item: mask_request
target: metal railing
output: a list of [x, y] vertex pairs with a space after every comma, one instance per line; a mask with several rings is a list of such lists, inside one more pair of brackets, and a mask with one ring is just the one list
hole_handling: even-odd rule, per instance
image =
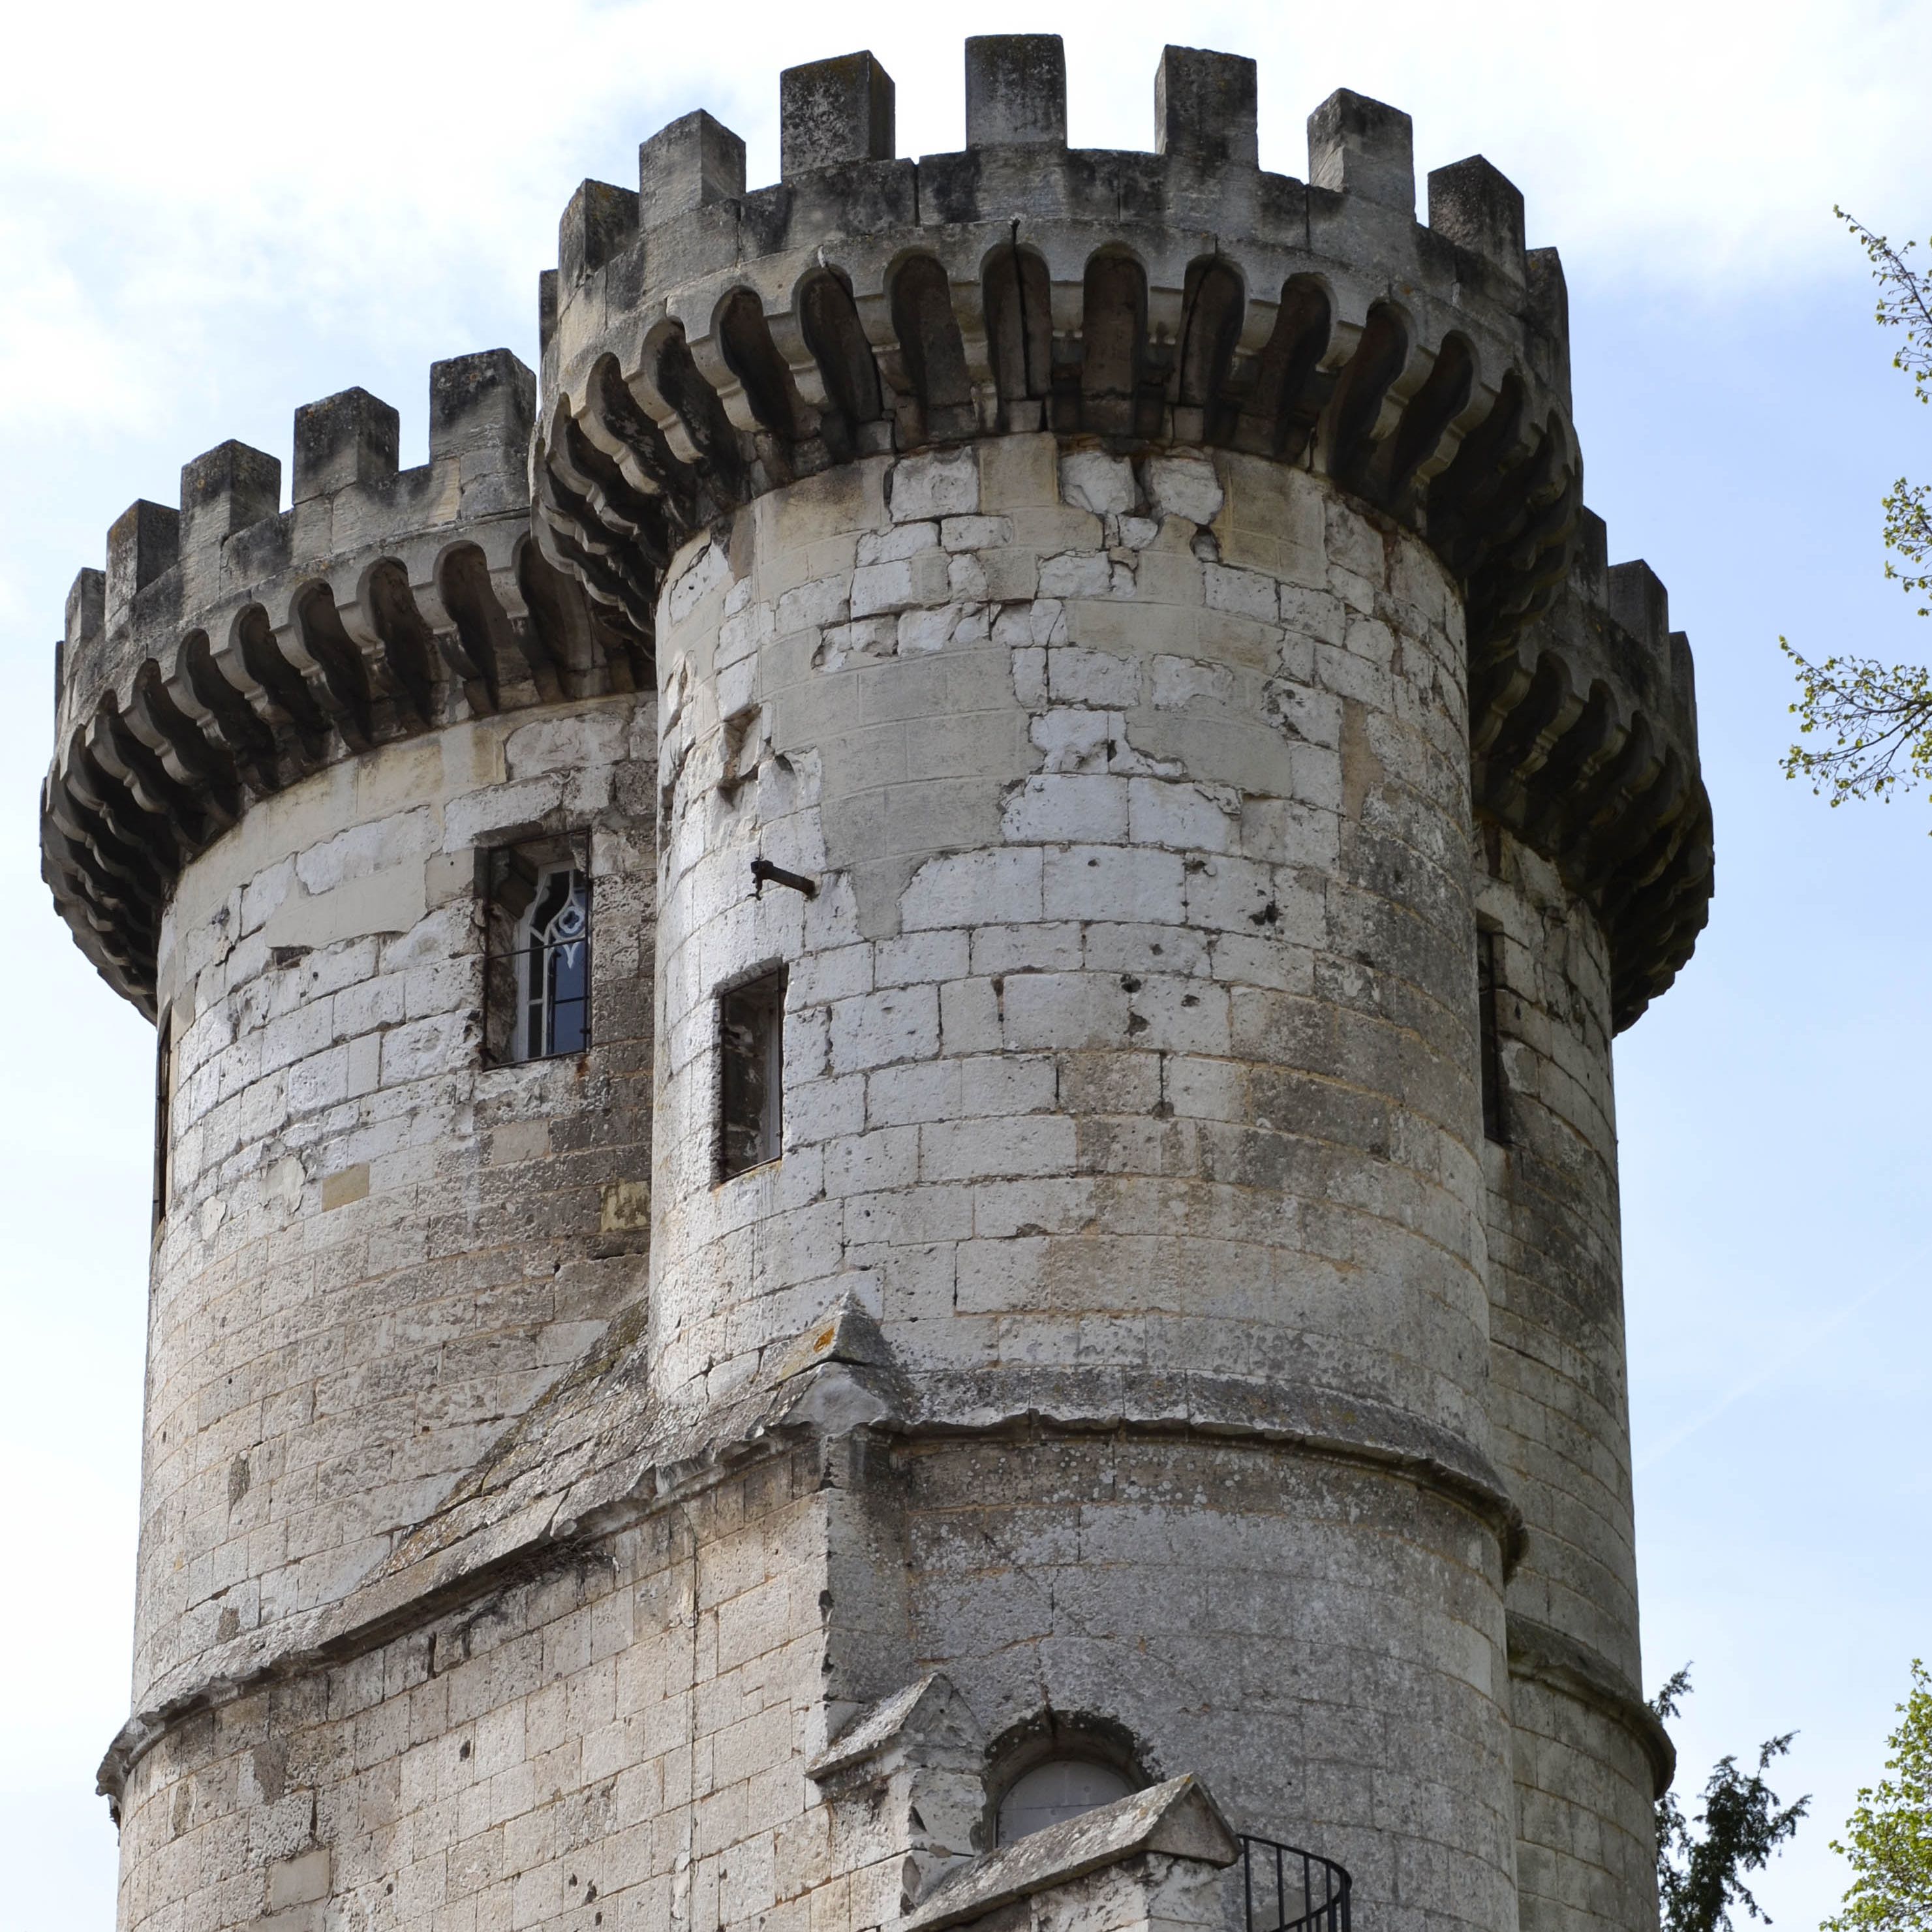
[[1350, 1932], [1350, 1875], [1345, 1868], [1314, 1852], [1258, 1837], [1240, 1834], [1241, 1875], [1246, 1932]]

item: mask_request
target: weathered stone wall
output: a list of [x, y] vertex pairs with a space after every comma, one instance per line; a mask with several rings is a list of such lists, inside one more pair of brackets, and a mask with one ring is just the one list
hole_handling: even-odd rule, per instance
[[1584, 1932], [1604, 1927], [1646, 1929], [1657, 1922], [1652, 1794], [1658, 1761], [1630, 1714], [1582, 1694], [1574, 1680], [1558, 1684], [1518, 1670], [1510, 1683], [1517, 1800], [1518, 1913], [1525, 1932]]
[[[163, 934], [161, 998], [178, 1045], [172, 1198], [159, 1244], [137, 1706], [300, 1639], [303, 1614], [342, 1603], [643, 1289], [646, 1165], [656, 1162], [646, 1363], [662, 1435], [757, 1394], [837, 1303], [874, 1317], [906, 1396], [872, 1446], [798, 1452], [490, 1583], [310, 1664], [141, 1743], [124, 1792], [127, 1926], [378, 1925], [874, 1924], [970, 1842], [926, 1846], [864, 1779], [822, 1787], [809, 1762], [870, 1704], [943, 1669], [983, 1739], [1084, 1718], [1128, 1738], [1144, 1774], [1198, 1772], [1244, 1827], [1316, 1845], [1354, 1870], [1360, 1905], [1396, 1925], [1641, 1926], [1648, 1909], [1648, 1756], [1613, 1692], [1636, 1669], [1604, 939], [1546, 861], [1471, 825], [1457, 600], [1426, 550], [1317, 478], [1237, 455], [1128, 461], [1026, 434], [832, 472], [764, 496], [682, 555], [666, 588], [658, 712], [623, 698], [450, 728], [322, 772], [251, 814], [188, 872]], [[481, 1066], [476, 850], [506, 837], [590, 827], [596, 885], [596, 1044], [583, 1063]], [[783, 1160], [718, 1183], [717, 991], [774, 964], [790, 971]], [[1499, 927], [1509, 1148], [1481, 1144], [1473, 962], [1478, 914]], [[817, 882], [813, 897], [752, 875], [757, 856]], [[1504, 1616], [1514, 1498], [1529, 1532]]]
[[[258, 805], [184, 874], [163, 928], [159, 988], [173, 1047], [170, 1198], [154, 1254], [135, 1689], [137, 1709], [212, 1648], [342, 1597], [644, 1284], [650, 1162], [656, 728], [652, 704], [621, 698], [452, 727], [331, 768]], [[478, 845], [539, 830], [588, 833], [595, 897], [593, 1048], [583, 1058], [486, 1069], [479, 1053], [484, 940], [476, 878]]]
[[1642, 1924], [1655, 1913], [1652, 1810], [1656, 1733], [1642, 1724], [1622, 1282], [1608, 955], [1598, 924], [1545, 860], [1506, 832], [1486, 827], [1475, 903], [1495, 938], [1504, 1142], [1486, 1147], [1494, 1448], [1526, 1521], [1525, 1553], [1508, 1593], [1515, 1661], [1522, 1923], [1527, 1929]]
[[828, 1820], [804, 1773], [821, 1672], [824, 1518], [816, 1458], [779, 1455], [661, 1512], [536, 1581], [517, 1582], [348, 1662], [266, 1688], [169, 1732], [134, 1767], [122, 1802], [122, 1926], [224, 1932], [262, 1923], [279, 1932], [358, 1931], [467, 1932], [536, 1925], [621, 1928], [754, 1922], [804, 1932], [803, 1894], [825, 1876]]
[[[1456, 600], [1430, 553], [1312, 477], [1255, 458], [1120, 460], [1021, 435], [928, 458], [861, 462], [763, 497], [741, 514], [729, 553], [709, 539], [688, 548], [668, 587], [660, 643], [667, 800], [653, 1333], [666, 1396], [716, 1400], [846, 1290], [860, 1295], [911, 1373], [1067, 1366], [1190, 1372], [1347, 1391], [1484, 1446], [1488, 1355], [1475, 1086], [1467, 760]], [[718, 991], [774, 963], [790, 968], [784, 1161], [716, 1186]], [[826, 881], [817, 898], [753, 884], [754, 854]]]
[[1125, 1433], [925, 1444], [903, 1451], [918, 1668], [940, 1667], [970, 1697], [992, 1738], [1049, 1712], [1120, 1726], [1134, 1739], [1144, 1775], [1199, 1774], [1238, 1828], [1317, 1847], [1352, 1870], [1359, 1912], [1388, 1927], [1510, 1926], [1515, 1911], [1514, 1809], [1510, 1796], [1509, 1695], [1498, 1606], [1502, 1568], [1492, 1533], [1464, 1506], [1413, 1480], [1278, 1445], [1177, 1440]]
[[[1515, 1881], [1498, 1510], [1268, 1442], [1258, 1414], [1329, 1402], [1331, 1450], [1374, 1415], [1412, 1450], [1486, 1468], [1489, 1348], [1476, 1079], [1470, 823], [1459, 604], [1433, 556], [1312, 476], [1237, 455], [1130, 462], [1016, 435], [930, 457], [867, 461], [766, 495], [673, 564], [660, 628], [665, 800], [661, 1091], [650, 1336], [660, 1394], [692, 1412], [736, 1395], [842, 1296], [874, 1315], [928, 1422], [979, 1426], [1034, 1413], [1106, 1426], [1121, 1414], [1198, 1427], [1247, 1403], [1246, 1447], [997, 1443], [911, 1460], [914, 1670], [942, 1666], [994, 1731], [1054, 1710], [1124, 1726], [1163, 1770], [1196, 1769], [1250, 1826], [1358, 1858], [1378, 1913], [1505, 1923]], [[716, 1166], [718, 991], [778, 964], [790, 969], [783, 1160], [721, 1184]], [[824, 883], [816, 897], [754, 882], [754, 856]]]

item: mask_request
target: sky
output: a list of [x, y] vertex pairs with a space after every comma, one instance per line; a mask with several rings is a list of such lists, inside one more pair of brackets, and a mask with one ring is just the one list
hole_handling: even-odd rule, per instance
[[634, 181], [637, 142], [700, 104], [745, 136], [753, 184], [776, 178], [776, 70], [868, 43], [896, 80], [902, 154], [959, 146], [964, 32], [1058, 31], [1066, 38], [1075, 144], [1150, 146], [1152, 74], [1170, 34], [1258, 59], [1263, 165], [1304, 174], [1306, 112], [1343, 85], [1412, 114], [1419, 172], [1480, 151], [1525, 192], [1529, 242], [1563, 251], [1588, 500], [1609, 523], [1612, 559], [1646, 558], [1692, 640], [1718, 862], [1712, 923], [1678, 985], [1617, 1046], [1633, 1415], [1647, 1688], [1690, 1660], [1696, 1690], [1676, 1730], [1688, 1793], [1718, 1756], [1796, 1730], [1778, 1787], [1814, 1795], [1813, 1816], [1755, 1890], [1778, 1925], [1815, 1928], [1845, 1883], [1828, 1843], [1880, 1762], [1912, 1656], [1932, 1654], [1931, 1034], [1924, 999], [1932, 922], [1932, 802], [1833, 810], [1780, 775], [1792, 688], [1777, 642], [1924, 662], [1932, 632], [1883, 578], [1879, 500], [1900, 473], [1932, 478], [1932, 430], [1871, 320], [1873, 287], [1833, 204], [1897, 238], [1932, 233], [1932, 4], [1646, 1], [1327, 7], [988, 4], [959, 24], [943, 12], [552, 1], [543, 8], [340, 0], [329, 8], [68, 3], [14, 19], [0, 86], [0, 988], [7, 1070], [0, 1111], [0, 1924], [26, 1932], [110, 1924], [116, 1847], [92, 1771], [126, 1710], [141, 1405], [152, 1030], [98, 980], [54, 916], [38, 874], [37, 789], [50, 750], [52, 647], [74, 572], [102, 561], [106, 526], [136, 496], [173, 502], [181, 464], [231, 436], [287, 458], [295, 406], [360, 384], [400, 410], [404, 464], [424, 460], [429, 362], [503, 344], [534, 364], [536, 275], [555, 258], [554, 222], [580, 178]]

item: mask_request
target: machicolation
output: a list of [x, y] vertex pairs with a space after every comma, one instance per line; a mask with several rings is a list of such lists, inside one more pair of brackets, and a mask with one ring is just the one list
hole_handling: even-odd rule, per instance
[[864, 52], [781, 77], [779, 183], [749, 190], [740, 137], [698, 111], [643, 142], [637, 188], [586, 181], [539, 283], [539, 371], [500, 349], [434, 366], [428, 463], [400, 470], [394, 410], [356, 389], [297, 411], [289, 509], [277, 458], [230, 442], [183, 468], [179, 508], [136, 502], [69, 596], [42, 836], [55, 903], [102, 976], [158, 1022], [160, 1114], [134, 1712], [101, 1772], [120, 1823], [126, 1932], [598, 1927], [718, 1932], [1162, 1927], [1646, 1932], [1655, 1924], [1651, 1810], [1670, 1750], [1640, 1694], [1610, 1044], [1689, 958], [1712, 888], [1690, 650], [1647, 564], [1616, 564], [1582, 493], [1562, 265], [1526, 242], [1522, 196], [1480, 156], [1430, 172], [1420, 221], [1407, 116], [1343, 90], [1310, 115], [1306, 181], [1260, 168], [1252, 62], [1171, 46], [1159, 63], [1152, 152], [1072, 149], [1057, 38], [968, 40], [964, 150], [901, 159], [890, 77]]

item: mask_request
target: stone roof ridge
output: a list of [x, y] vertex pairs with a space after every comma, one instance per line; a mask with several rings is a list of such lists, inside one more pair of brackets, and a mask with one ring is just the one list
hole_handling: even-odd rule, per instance
[[988, 1852], [962, 1867], [898, 1923], [902, 1932], [938, 1932], [1144, 1852], [1159, 1852], [1225, 1867], [1239, 1857], [1239, 1840], [1209, 1791], [1196, 1775], [1189, 1772]]
[[986, 1742], [984, 1731], [970, 1706], [944, 1673], [935, 1672], [925, 1675], [856, 1714], [808, 1766], [808, 1775], [820, 1782], [910, 1745], [923, 1762], [931, 1762], [935, 1750], [960, 1757], [978, 1769]]
[[809, 1324], [777, 1355], [770, 1378], [774, 1385], [782, 1384], [825, 1362], [896, 1372], [898, 1364], [874, 1318], [850, 1290], [844, 1292], [824, 1316]]

